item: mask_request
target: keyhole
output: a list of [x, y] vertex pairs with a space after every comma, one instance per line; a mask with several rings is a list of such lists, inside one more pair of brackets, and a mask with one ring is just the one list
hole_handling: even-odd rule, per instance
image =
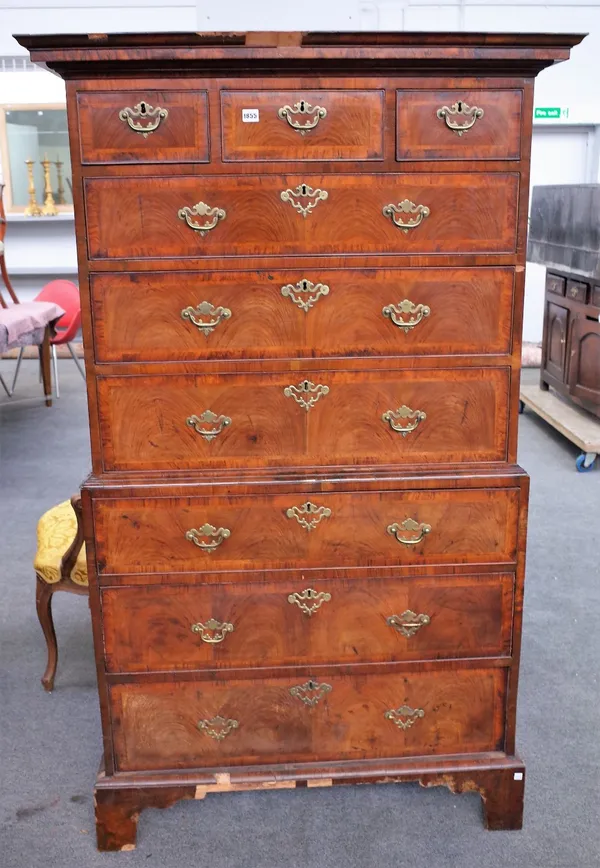
[[304, 291], [307, 291], [308, 289], [308, 282], [307, 280], [303, 280], [302, 283], [302, 287]]
[[140, 110], [142, 115], [145, 115], [146, 113], [146, 104], [143, 100], [140, 105]]
[[459, 100], [458, 103], [458, 111], [461, 112], [462, 112], [462, 101]]
[[302, 187], [302, 195], [307, 195], [307, 188], [305, 184], [303, 184]]
[[300, 102], [300, 111], [303, 112], [305, 111], [305, 102], [306, 101], [302, 100]]

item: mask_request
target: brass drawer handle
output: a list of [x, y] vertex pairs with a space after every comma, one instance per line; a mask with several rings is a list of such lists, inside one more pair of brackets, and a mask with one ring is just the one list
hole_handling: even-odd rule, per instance
[[206, 735], [216, 740], [221, 741], [231, 733], [235, 729], [239, 728], [239, 722], [234, 719], [226, 719], [220, 716], [217, 716], [211, 719], [206, 719], [202, 720], [197, 723], [197, 728]]
[[[195, 545], [208, 553], [212, 552], [219, 546], [231, 535], [231, 531], [227, 528], [219, 527], [218, 529], [207, 522], [201, 527], [197, 529], [192, 528], [185, 533], [185, 538], [195, 544]], [[203, 538], [215, 538], [208, 542]]]
[[[319, 121], [327, 116], [327, 111], [324, 107], [314, 106], [304, 100], [300, 100], [292, 106], [288, 105], [279, 108], [278, 113], [278, 117], [283, 120], [286, 120], [288, 124], [302, 135], [318, 126]], [[303, 122], [294, 118], [297, 114], [308, 118]]]
[[[406, 333], [420, 323], [422, 319], [429, 316], [431, 311], [429, 306], [421, 304], [414, 305], [409, 299], [405, 299], [396, 305], [393, 304], [387, 305], [382, 309], [382, 314], [391, 320], [391, 322]], [[407, 320], [403, 319], [402, 315], [410, 314], [410, 318]]]
[[312, 707], [316, 706], [324, 696], [332, 691], [332, 686], [326, 683], [319, 683], [312, 679], [310, 679], [302, 685], [296, 686], [289, 689], [291, 696], [298, 699], [307, 706]]
[[431, 619], [427, 614], [418, 614], [410, 610], [406, 610], [400, 615], [392, 615], [386, 619], [386, 624], [394, 629], [406, 638], [410, 638], [418, 632], [421, 627], [429, 624]]
[[199, 622], [192, 625], [191, 630], [194, 634], [199, 634], [202, 641], [208, 644], [217, 644], [223, 641], [228, 633], [234, 632], [234, 628], [233, 624], [226, 622], [221, 623], [211, 617], [206, 623]]
[[302, 279], [294, 285], [290, 284], [286, 285], [281, 288], [281, 295], [288, 298], [302, 310], [306, 313], [313, 307], [321, 296], [329, 295], [330, 289], [328, 285], [320, 283], [315, 284], [306, 279]]
[[389, 720], [402, 730], [408, 730], [419, 719], [424, 717], [425, 713], [423, 709], [419, 708], [413, 709], [407, 705], [403, 705], [397, 709], [391, 709], [385, 712], [384, 717]]
[[418, 522], [410, 517], [399, 524], [397, 523], [390, 524], [387, 528], [387, 532], [395, 537], [398, 542], [405, 545], [416, 545], [422, 541], [426, 535], [430, 533], [432, 529], [430, 525], [422, 522]]
[[300, 610], [310, 617], [315, 612], [320, 608], [322, 604], [331, 600], [331, 594], [327, 592], [318, 592], [311, 588], [309, 588], [300, 593], [296, 592], [289, 595], [288, 600], [289, 604], [294, 604], [298, 606]]
[[[409, 200], [405, 199], [396, 205], [392, 203], [383, 207], [382, 211], [383, 215], [390, 218], [394, 224], [406, 234], [409, 230], [417, 227], [424, 219], [430, 215], [430, 209], [426, 206], [420, 204], [416, 204]], [[396, 215], [415, 215], [404, 221]]]
[[[152, 107], [147, 101], [142, 100], [132, 108], [128, 107], [123, 108], [119, 113], [119, 117], [122, 121], [127, 123], [131, 130], [140, 134], [145, 138], [159, 127], [162, 120], [166, 120], [169, 114], [168, 110], [160, 107]], [[147, 123], [143, 124], [139, 123], [139, 119], [143, 119]]]
[[329, 387], [325, 385], [315, 384], [308, 380], [304, 380], [296, 385], [291, 385], [283, 389], [285, 397], [291, 397], [308, 412], [317, 402], [322, 396], [326, 396], [329, 392]]
[[[319, 188], [315, 189], [305, 183], [301, 183], [293, 190], [288, 188], [280, 193], [280, 197], [283, 202], [289, 202], [295, 210], [305, 218], [311, 213], [319, 202], [327, 200], [328, 196], [328, 192]], [[306, 205], [302, 205], [302, 199], [309, 200]]]
[[389, 423], [390, 428], [406, 437], [407, 434], [415, 430], [422, 421], [426, 420], [427, 417], [425, 412], [420, 410], [413, 410], [406, 405], [403, 405], [394, 411], [389, 410], [382, 414], [382, 421]]
[[[208, 408], [200, 416], [194, 415], [188, 417], [186, 421], [187, 425], [191, 427], [207, 441], [209, 442], [216, 438], [222, 431], [226, 427], [230, 425], [232, 421], [230, 417], [223, 415], [217, 415]], [[202, 425], [209, 425], [212, 427], [206, 428]]]
[[[201, 301], [195, 308], [191, 306], [182, 309], [181, 314], [182, 319], [187, 319], [203, 333], [207, 338], [223, 320], [230, 318], [232, 314], [230, 309], [220, 306], [215, 307], [213, 304], [207, 301]], [[204, 316], [211, 317], [208, 321], [199, 318]]]
[[[188, 226], [195, 231], [199, 232], [202, 237], [217, 226], [218, 222], [226, 218], [226, 211], [218, 207], [211, 207], [204, 202], [200, 202], [191, 208], [187, 206], [181, 208], [178, 212], [178, 218], [185, 221]], [[203, 224], [197, 223], [192, 219], [196, 216], [213, 218]]]
[[484, 116], [484, 110], [475, 106], [469, 107], [464, 101], [458, 101], [451, 106], [453, 107], [444, 106], [438, 109], [436, 114], [439, 119], [443, 120], [449, 129], [455, 131], [460, 137], [466, 131], [472, 128], [478, 119]]
[[309, 531], [313, 530], [323, 518], [329, 518], [332, 513], [331, 509], [327, 507], [320, 507], [309, 501], [307, 501], [299, 507], [294, 506], [286, 510], [286, 516], [289, 518], [295, 518], [302, 527]]

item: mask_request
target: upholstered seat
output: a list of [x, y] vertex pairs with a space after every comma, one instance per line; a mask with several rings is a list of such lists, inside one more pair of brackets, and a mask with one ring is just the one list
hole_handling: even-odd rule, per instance
[[58, 657], [57, 643], [52, 615], [52, 597], [56, 591], [63, 590], [79, 594], [88, 595], [88, 583], [81, 515], [81, 498], [75, 495], [72, 500], [63, 502], [47, 511], [39, 520], [37, 530], [37, 551], [34, 561], [34, 567], [36, 575], [36, 604], [38, 617], [46, 640], [48, 655], [46, 670], [41, 680], [45, 689], [49, 691], [53, 689]]
[[[77, 532], [77, 517], [70, 501], [64, 501], [44, 513], [38, 522], [37, 531], [37, 551], [34, 561], [34, 568], [37, 575], [47, 583], [58, 583], [61, 579], [61, 566], [64, 555], [75, 539]], [[75, 565], [70, 573], [70, 579], [78, 585], [87, 586], [88, 582], [85, 549], [84, 542], [77, 556]]]

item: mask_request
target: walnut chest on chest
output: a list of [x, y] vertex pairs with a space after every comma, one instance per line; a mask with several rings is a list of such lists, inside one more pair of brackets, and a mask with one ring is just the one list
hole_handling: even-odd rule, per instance
[[83, 495], [104, 745], [103, 766], [96, 785], [99, 848], [127, 849], [133, 846], [139, 810], [219, 791], [410, 780], [482, 793], [487, 827], [512, 830], [521, 826], [525, 768], [515, 752], [515, 724], [523, 587], [528, 477], [515, 465], [533, 81], [546, 65], [565, 59], [580, 37], [557, 35], [252, 33], [21, 37], [34, 59], [66, 77], [93, 462]]

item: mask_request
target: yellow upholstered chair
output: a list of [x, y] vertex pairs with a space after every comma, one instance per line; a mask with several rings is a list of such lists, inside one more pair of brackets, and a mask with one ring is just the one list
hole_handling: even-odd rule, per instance
[[36, 575], [36, 604], [38, 617], [46, 640], [48, 655], [46, 670], [41, 680], [45, 689], [50, 692], [53, 688], [58, 656], [58, 651], [52, 613], [52, 599], [54, 592], [61, 590], [88, 595], [88, 582], [81, 512], [81, 499], [78, 495], [69, 500], [61, 503], [47, 511], [39, 520], [37, 530], [37, 551], [34, 561], [34, 567]]

